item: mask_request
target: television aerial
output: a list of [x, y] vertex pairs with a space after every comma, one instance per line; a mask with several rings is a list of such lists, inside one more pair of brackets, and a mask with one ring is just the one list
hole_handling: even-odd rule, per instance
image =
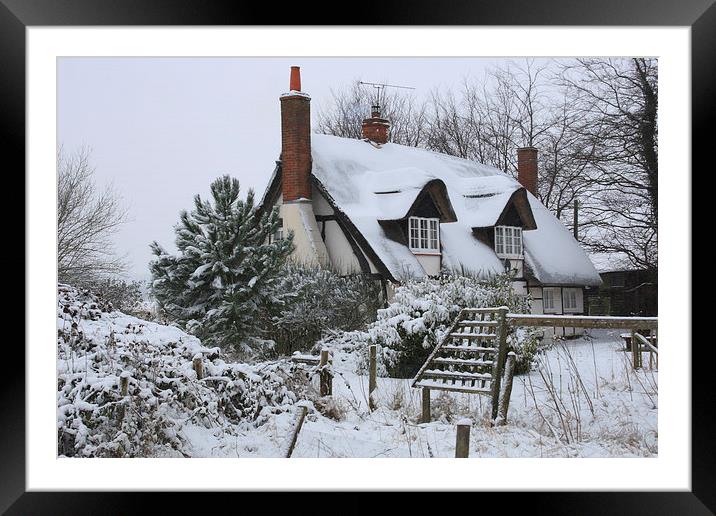
[[384, 101], [385, 89], [387, 88], [391, 88], [408, 89], [413, 90], [416, 88], [405, 86], [399, 85], [395, 85], [383, 83], [378, 83], [359, 81], [359, 84], [363, 85], [372, 86], [376, 91], [375, 101], [371, 107], [372, 115], [380, 118], [381, 114], [380, 108]]

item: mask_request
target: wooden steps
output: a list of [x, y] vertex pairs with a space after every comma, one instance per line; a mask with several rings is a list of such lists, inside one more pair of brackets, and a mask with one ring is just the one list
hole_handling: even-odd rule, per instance
[[446, 344], [439, 349], [442, 351], [450, 352], [452, 351], [456, 352], [479, 353], [495, 353], [497, 350], [497, 348], [491, 347], [486, 347], [463, 345], [454, 345]]
[[494, 362], [491, 360], [486, 360], [464, 359], [449, 357], [439, 357], [433, 359], [433, 364], [440, 364], [462, 366], [471, 366], [475, 367], [486, 366], [491, 366]]
[[492, 400], [492, 419], [497, 416], [498, 401], [501, 379], [507, 348], [506, 338], [507, 334], [506, 318], [507, 308], [466, 309], [462, 310], [442, 339], [431, 353], [412, 381], [412, 387], [423, 388], [423, 420], [429, 421], [430, 389], [462, 393], [489, 395]]
[[451, 338], [455, 338], [473, 340], [483, 340], [483, 339], [487, 340], [496, 339], [497, 335], [493, 334], [481, 333], [471, 333], [458, 332], [454, 333], [450, 333], [449, 336]]
[[485, 321], [477, 320], [463, 320], [458, 323], [458, 327], [498, 327], [498, 321], [492, 320], [483, 320]]
[[436, 382], [428, 380], [421, 380], [413, 386], [415, 387], [432, 389], [455, 392], [473, 394], [491, 394], [491, 388], [476, 387], [446, 384], [442, 382]]
[[463, 372], [444, 370], [429, 369], [423, 372], [423, 377], [438, 378], [444, 378], [454, 380], [460, 379], [461, 380], [491, 380], [493, 374], [489, 373]]

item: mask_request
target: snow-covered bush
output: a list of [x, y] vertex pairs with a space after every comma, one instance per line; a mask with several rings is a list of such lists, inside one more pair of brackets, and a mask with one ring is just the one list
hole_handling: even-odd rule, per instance
[[82, 283], [80, 286], [85, 288], [103, 300], [111, 303], [112, 307], [126, 314], [138, 316], [145, 315], [141, 312], [146, 312], [145, 304], [142, 293], [142, 283], [138, 281], [128, 281], [118, 278], [107, 277]]
[[254, 339], [258, 314], [276, 304], [274, 284], [280, 271], [293, 247], [291, 233], [281, 240], [272, 239], [280, 226], [277, 209], [261, 213], [254, 204], [254, 192], [249, 190], [245, 200], [239, 198], [239, 181], [224, 175], [211, 184], [212, 201], [204, 201], [197, 195], [192, 213], [182, 211], [180, 224], [175, 227], [177, 255], [170, 255], [155, 241], [151, 248], [157, 259], [150, 263], [152, 278], [151, 289], [163, 312], [189, 332], [199, 337], [206, 344], [249, 353], [267, 342]]
[[[430, 352], [441, 339], [461, 309], [468, 307], [492, 307], [507, 306], [512, 312], [528, 312], [530, 299], [514, 294], [510, 277], [506, 275], [495, 276], [489, 280], [454, 274], [449, 274], [441, 277], [407, 281], [396, 288], [394, 298], [388, 307], [378, 311], [377, 320], [365, 331], [346, 332], [323, 343], [343, 352], [353, 352], [358, 354], [357, 366], [359, 371], [366, 370], [368, 346], [373, 343], [379, 346], [378, 361], [379, 375], [403, 378], [412, 377], [424, 362]], [[519, 356], [522, 351], [517, 339], [511, 339], [512, 345]], [[531, 361], [531, 357], [523, 360]]]
[[512, 329], [508, 335], [507, 343], [508, 345], [508, 351], [514, 351], [516, 355], [514, 374], [519, 375], [528, 373], [533, 367], [538, 354], [542, 352], [546, 349], [545, 343], [538, 336], [538, 329], [520, 327], [516, 329]]
[[[153, 456], [182, 454], [185, 441], [183, 430], [187, 424], [226, 428], [231, 424], [262, 425], [271, 411], [286, 410], [303, 395], [304, 385], [294, 366], [287, 361], [252, 365], [229, 363], [220, 358], [220, 349], [203, 346], [198, 339], [175, 328], [141, 320], [109, 309], [97, 296], [61, 284], [58, 289], [58, 357], [57, 362], [58, 454], [62, 456], [101, 457]], [[192, 365], [195, 358], [202, 360], [203, 378], [199, 379]], [[121, 390], [126, 381], [126, 396]]]
[[323, 335], [326, 331], [348, 331], [363, 328], [375, 319], [377, 310], [382, 306], [381, 290], [379, 283], [368, 275], [360, 274], [342, 276], [331, 269], [290, 264], [283, 269], [280, 279], [274, 284], [277, 292], [276, 298], [283, 294], [280, 307], [273, 313], [265, 312], [262, 325], [264, 338], [274, 340], [277, 345], [270, 350], [279, 355], [292, 353], [296, 351], [308, 351]]

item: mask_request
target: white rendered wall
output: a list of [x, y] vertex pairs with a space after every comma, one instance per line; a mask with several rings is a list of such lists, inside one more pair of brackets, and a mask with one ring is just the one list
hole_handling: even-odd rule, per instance
[[361, 272], [360, 264], [348, 240], [336, 220], [324, 221], [325, 227], [325, 243], [331, 265], [342, 274], [348, 274]]
[[328, 265], [329, 261], [328, 253], [317, 225], [311, 201], [298, 201], [282, 204], [280, 210], [283, 221], [283, 230], [285, 235], [290, 231], [294, 233], [293, 242], [295, 249], [291, 257], [297, 262], [309, 265]]
[[434, 276], [439, 275], [441, 271], [441, 255], [421, 254], [416, 254], [416, 258], [424, 270], [427, 275]]
[[[347, 237], [339, 225], [337, 221], [325, 221], [325, 244], [331, 265], [337, 269], [341, 274], [347, 274], [361, 272], [360, 264]], [[315, 215], [329, 216], [334, 214], [334, 209], [327, 201], [318, 189], [314, 186], [312, 191], [313, 207]], [[377, 269], [372, 262], [361, 250], [369, 265], [371, 273], [378, 273]]]
[[316, 215], [333, 215], [334, 211], [333, 209], [320, 192], [314, 185], [312, 191], [313, 208]]

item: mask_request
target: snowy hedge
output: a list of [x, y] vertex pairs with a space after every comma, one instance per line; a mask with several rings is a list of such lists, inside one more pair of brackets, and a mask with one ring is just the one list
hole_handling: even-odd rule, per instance
[[[367, 351], [370, 344], [379, 345], [378, 361], [379, 375], [395, 377], [412, 377], [425, 360], [430, 352], [441, 339], [461, 309], [468, 307], [489, 307], [508, 306], [512, 312], [529, 312], [529, 299], [515, 295], [511, 283], [511, 278], [506, 275], [497, 276], [488, 281], [461, 275], [446, 275], [441, 277], [407, 281], [397, 288], [393, 300], [387, 308], [378, 311], [377, 320], [365, 331], [346, 332], [326, 340], [320, 345], [326, 345], [340, 352], [357, 354], [356, 366], [359, 372], [365, 371], [367, 367]], [[536, 348], [534, 338], [526, 334], [511, 337], [510, 344], [517, 353], [520, 371], [527, 369]]]
[[[219, 349], [205, 347], [195, 338], [175, 328], [141, 320], [116, 311], [92, 294], [61, 284], [58, 289], [58, 356], [57, 361], [58, 455], [88, 457], [152, 456], [183, 454], [184, 441], [183, 430], [187, 423], [209, 427], [226, 427], [228, 423], [255, 425], [263, 423], [271, 411], [287, 410], [302, 394], [301, 375], [294, 374], [296, 368], [286, 361], [253, 365], [228, 363], [220, 358]], [[199, 380], [192, 366], [192, 359], [200, 357], [204, 368], [204, 378]], [[120, 391], [121, 376], [127, 380], [127, 395], [123, 397]]]

